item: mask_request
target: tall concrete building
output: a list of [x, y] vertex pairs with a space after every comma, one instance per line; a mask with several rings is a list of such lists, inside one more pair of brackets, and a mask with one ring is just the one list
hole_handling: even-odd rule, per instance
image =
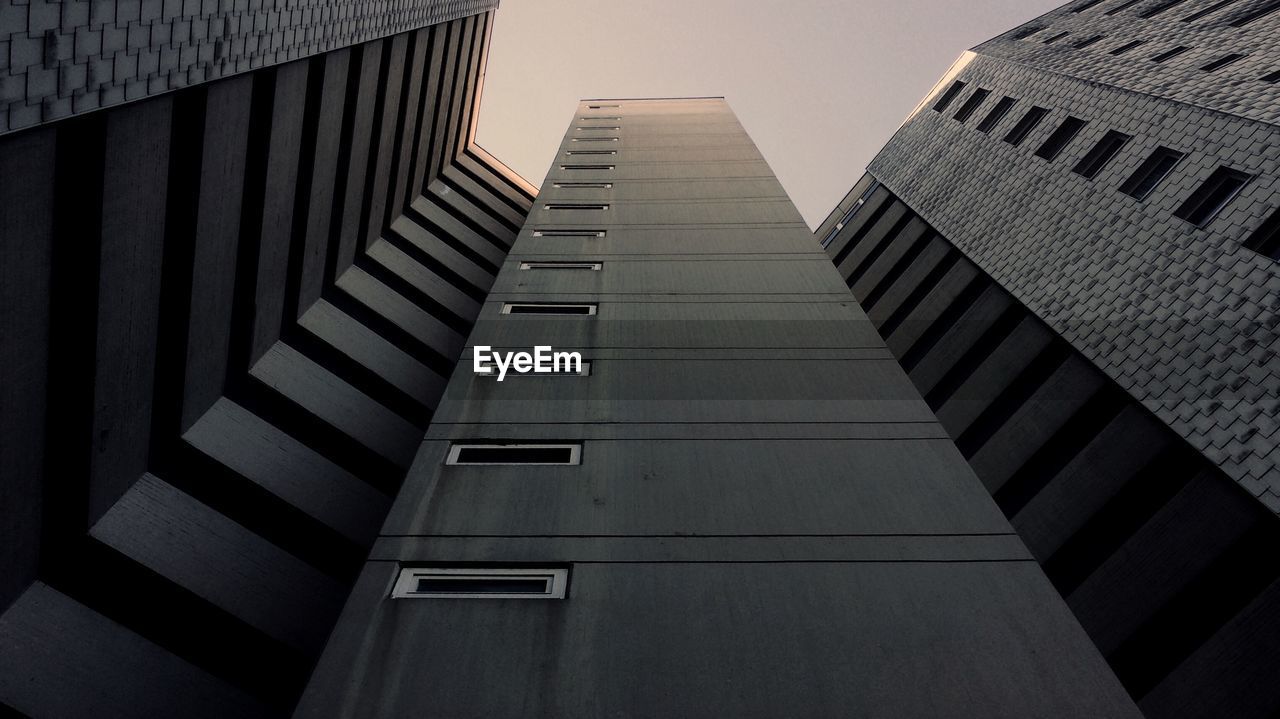
[[6, 3], [0, 10], [0, 171], [0, 641], [0, 714], [39, 717], [286, 717], [296, 701], [404, 476], [465, 339], [533, 197], [533, 189], [471, 142], [494, 2], [160, 3], [118, 2]]
[[[299, 707], [298, 717], [658, 717], [1137, 717], [1137, 710], [872, 327], [724, 100], [591, 100], [580, 104], [541, 191], [494, 284], [417, 457]], [[505, 377], [475, 373], [473, 351], [529, 349], [537, 344], [577, 350], [588, 364], [579, 372]]]
[[1280, 47], [1280, 3], [1269, 0], [1086, 0], [1072, 3], [964, 53], [918, 107], [815, 234], [905, 370], [1147, 717], [1276, 717], [1280, 702], [1280, 394]]

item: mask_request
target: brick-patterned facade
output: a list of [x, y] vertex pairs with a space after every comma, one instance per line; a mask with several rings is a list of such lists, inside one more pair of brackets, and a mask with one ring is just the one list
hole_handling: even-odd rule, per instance
[[329, 51], [483, 12], [498, 6], [495, 0], [7, 0], [0, 7], [0, 133], [6, 132]]
[[[1199, 0], [1177, 3], [1149, 19], [1140, 16], [1168, 2], [1109, 0], [1099, 3], [1074, 3], [981, 46], [963, 58], [871, 164], [870, 171], [965, 254], [1201, 452], [1275, 512], [1280, 505], [1280, 265], [1241, 245], [1280, 204], [1280, 86], [1262, 79], [1280, 63], [1276, 42], [1280, 11], [1235, 28], [1231, 22], [1275, 3]], [[1175, 217], [1175, 211], [1221, 165], [1253, 175], [1243, 190], [1203, 229]], [[1144, 201], [1118, 191], [1121, 185], [1159, 145], [1187, 155]], [[1087, 179], [1071, 169], [1111, 130], [1134, 136], [1094, 179]], [[1042, 160], [1035, 152], [1069, 115], [1089, 123], [1053, 161]], [[1002, 139], [1033, 105], [1052, 111], [1018, 147]], [[1016, 105], [987, 133], [975, 128], [1004, 96], [1018, 99]], [[991, 92], [965, 123], [953, 115], [980, 87]], [[929, 110], [955, 78], [967, 84], [943, 113]], [[1230, 52], [1249, 56], [1214, 72], [1198, 68]], [[1196, 48], [1160, 64], [1150, 58], [1181, 44]], [[1110, 51], [1143, 38], [1150, 41], [1117, 56]], [[1079, 49], [1072, 46], [1099, 34], [1108, 36]], [[1184, 19], [1221, 5], [1217, 10], [1189, 22]]]

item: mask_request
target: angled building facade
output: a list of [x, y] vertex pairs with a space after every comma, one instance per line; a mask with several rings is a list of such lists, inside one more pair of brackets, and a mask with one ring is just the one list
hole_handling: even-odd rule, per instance
[[815, 235], [949, 433], [1148, 717], [1270, 717], [1280, 708], [1280, 623], [1280, 519], [1280, 183], [1280, 3], [1263, 0], [1090, 0], [1072, 3], [966, 52], [913, 113]]
[[1137, 717], [1137, 710], [866, 319], [725, 101], [710, 99], [588, 101], [579, 106], [536, 202], [479, 316], [467, 352], [525, 349], [541, 344], [581, 351], [590, 368], [548, 376], [477, 375], [465, 354], [297, 713], [299, 717], [445, 716], [450, 717], [741, 716]]
[[317, 3], [281, 9], [247, 4], [122, 2], [6, 4], [0, 11], [4, 135], [0, 136], [0, 423], [0, 714], [37, 717], [287, 716], [296, 701], [416, 450], [466, 338], [532, 200], [534, 190], [471, 141], [495, 2]]

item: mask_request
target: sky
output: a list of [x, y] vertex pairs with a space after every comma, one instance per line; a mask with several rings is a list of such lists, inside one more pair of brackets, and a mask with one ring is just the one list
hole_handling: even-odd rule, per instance
[[810, 226], [818, 226], [862, 174], [868, 163], [962, 51], [1062, 4], [1063, 0], [658, 0], [502, 0], [495, 21], [476, 142], [535, 185], [540, 187], [578, 102], [582, 98], [724, 96]]

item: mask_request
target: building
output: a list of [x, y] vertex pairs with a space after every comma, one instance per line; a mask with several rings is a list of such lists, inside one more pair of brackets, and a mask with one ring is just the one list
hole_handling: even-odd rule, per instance
[[486, 301], [467, 345], [512, 350], [543, 344], [582, 352], [584, 371], [537, 376], [476, 374], [466, 352], [301, 703], [296, 717], [723, 716], [1137, 717], [1137, 710], [874, 330], [725, 101], [719, 98], [585, 101], [577, 109], [539, 195]]
[[405, 473], [480, 308], [533, 199], [533, 189], [471, 142], [494, 2], [298, 3], [286, 10], [259, 4], [121, 2], [6, 3], [0, 14], [0, 226], [0, 647], [0, 716], [227, 717], [286, 716], [294, 706]]
[[816, 234], [849, 286], [939, 419], [1148, 718], [1271, 717], [1280, 709], [1280, 554], [1280, 361], [1280, 127], [1280, 3], [1267, 0], [1090, 0], [1072, 3], [966, 52], [920, 104]]

